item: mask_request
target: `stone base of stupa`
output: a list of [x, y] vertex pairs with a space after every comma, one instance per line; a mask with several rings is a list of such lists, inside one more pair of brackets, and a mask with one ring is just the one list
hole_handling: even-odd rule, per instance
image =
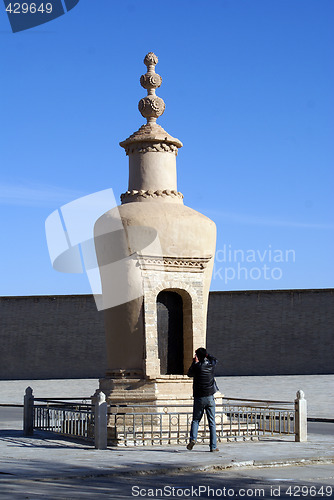
[[192, 379], [184, 375], [164, 375], [153, 379], [147, 378], [126, 377], [114, 378], [107, 377], [100, 380], [100, 389], [105, 393], [108, 404], [113, 405], [125, 405], [132, 408], [138, 405], [156, 407], [165, 405], [169, 406], [178, 405], [188, 405], [192, 406]]
[[[108, 443], [115, 446], [169, 444], [185, 444], [189, 441], [189, 437], [192, 415], [193, 400], [192, 395], [192, 380], [184, 375], [166, 375], [153, 379], [148, 379], [131, 377], [107, 378], [100, 379], [100, 389], [105, 393], [107, 402], [110, 406], [108, 413]], [[199, 431], [199, 440], [207, 441], [209, 437], [208, 430], [204, 431], [204, 419]], [[221, 403], [222, 394], [216, 393], [215, 397], [217, 404]], [[217, 421], [217, 432], [220, 432], [225, 417], [222, 422]]]

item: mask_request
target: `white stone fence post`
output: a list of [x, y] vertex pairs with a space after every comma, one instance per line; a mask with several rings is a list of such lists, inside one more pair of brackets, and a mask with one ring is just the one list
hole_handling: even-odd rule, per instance
[[24, 399], [24, 419], [23, 428], [24, 434], [25, 436], [29, 436], [33, 435], [34, 417], [34, 400], [33, 391], [31, 387], [27, 387], [25, 392]]
[[295, 442], [307, 442], [307, 402], [304, 397], [304, 393], [302, 390], [298, 390], [296, 395], [295, 404]]
[[92, 403], [94, 406], [94, 432], [95, 448], [100, 450], [107, 449], [107, 404], [105, 394], [98, 389], [92, 397]]

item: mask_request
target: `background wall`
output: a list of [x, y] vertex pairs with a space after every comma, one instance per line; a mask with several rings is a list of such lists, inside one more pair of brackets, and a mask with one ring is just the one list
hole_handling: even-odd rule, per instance
[[232, 292], [211, 292], [209, 302], [207, 347], [219, 360], [217, 371], [219, 375], [273, 375], [296, 374], [325, 374], [334, 373], [334, 291], [329, 289], [321, 290], [250, 291]]
[[[254, 291], [244, 292], [211, 292], [209, 297], [207, 349], [218, 358], [217, 375], [273, 375], [296, 374], [325, 374], [334, 373], [333, 353], [334, 349], [334, 289], [318, 290]], [[106, 366], [103, 312], [97, 312], [93, 297], [89, 295], [67, 296], [0, 297], [0, 379], [87, 378], [104, 376]]]
[[0, 358], [0, 379], [86, 378], [103, 376], [106, 369], [104, 326], [103, 312], [97, 312], [93, 296], [89, 295], [71, 296], [4, 297], [0, 298], [0, 339], [1, 343]]

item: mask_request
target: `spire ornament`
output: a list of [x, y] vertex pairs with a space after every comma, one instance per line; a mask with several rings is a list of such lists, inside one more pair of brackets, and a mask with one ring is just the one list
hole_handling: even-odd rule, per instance
[[152, 152], [164, 152], [171, 153], [176, 156], [178, 149], [182, 147], [182, 142], [168, 134], [160, 125], [156, 123], [157, 118], [162, 115], [165, 109], [165, 104], [162, 98], [158, 97], [155, 92], [161, 86], [162, 80], [161, 76], [155, 72], [155, 67], [158, 62], [158, 58], [153, 52], [149, 52], [144, 59], [144, 63], [147, 68], [147, 72], [140, 77], [140, 83], [143, 88], [147, 90], [147, 96], [140, 100], [138, 106], [139, 110], [143, 117], [147, 119], [147, 123], [143, 125], [135, 132], [119, 144], [125, 149], [126, 154]]
[[147, 71], [146, 74], [142, 75], [140, 79], [141, 86], [147, 90], [147, 96], [143, 98], [139, 101], [138, 108], [143, 117], [147, 118], [147, 123], [155, 123], [158, 117], [162, 115], [165, 109], [165, 104], [163, 100], [155, 94], [156, 89], [160, 87], [162, 82], [161, 76], [155, 72], [155, 67], [158, 62], [157, 56], [152, 51], [144, 57], [144, 63], [147, 67]]

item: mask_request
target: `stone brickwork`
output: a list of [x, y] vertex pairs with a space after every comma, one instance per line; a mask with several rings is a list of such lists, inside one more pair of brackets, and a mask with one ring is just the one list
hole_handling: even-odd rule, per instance
[[[250, 375], [321, 374], [334, 373], [333, 353], [334, 349], [334, 289], [316, 290], [256, 291], [230, 292], [210, 292], [209, 302], [207, 338], [207, 347], [219, 360], [217, 375]], [[97, 312], [93, 297], [88, 295], [71, 296], [0, 297], [0, 379], [95, 378], [104, 376], [106, 368], [105, 341], [103, 312]]]
[[203, 299], [203, 274], [196, 272], [165, 272], [165, 270], [160, 270], [151, 271], [143, 270], [144, 306], [146, 351], [150, 353], [150, 360], [146, 359], [146, 374], [152, 378], [160, 376], [160, 362], [158, 356], [157, 307], [156, 302], [159, 292], [166, 290], [172, 290], [181, 295], [183, 302], [183, 313], [184, 348], [185, 354], [184, 363], [186, 372], [192, 361], [193, 352], [197, 345], [201, 345], [205, 342], [206, 312], [206, 305]]
[[0, 379], [41, 379], [64, 378], [86, 378], [103, 376], [106, 369], [105, 340], [103, 312], [97, 312], [93, 296], [87, 295], [70, 296], [0, 297], [0, 337], [1, 341], [0, 358]]
[[247, 291], [229, 292], [212, 292], [209, 299], [207, 347], [220, 361], [216, 371], [220, 375], [277, 375], [300, 374], [327, 374], [334, 373], [334, 290], [326, 289], [322, 290]]

